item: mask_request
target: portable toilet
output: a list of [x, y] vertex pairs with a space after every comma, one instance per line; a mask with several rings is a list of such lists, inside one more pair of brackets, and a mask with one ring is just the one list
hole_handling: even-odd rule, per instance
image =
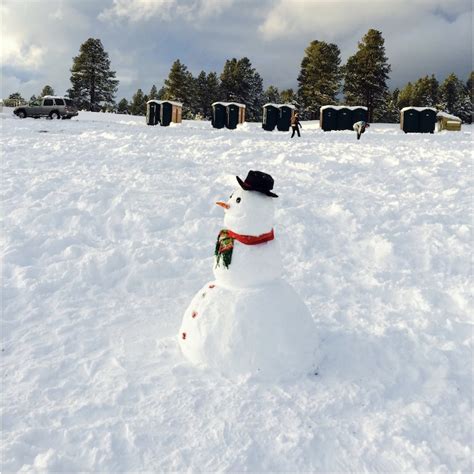
[[352, 118], [353, 124], [360, 121], [368, 122], [368, 111], [367, 107], [358, 106], [352, 108]]
[[161, 101], [160, 121], [162, 126], [169, 126], [170, 122], [177, 123], [182, 123], [182, 103], [174, 101], [170, 101], [166, 100], [167, 101]]
[[245, 105], [239, 103], [233, 102], [215, 102], [212, 104], [213, 112], [213, 118], [212, 123], [213, 127], [218, 128], [223, 128], [223, 126], [229, 129], [235, 129], [237, 125], [243, 123], [245, 120]]
[[278, 104], [267, 103], [263, 105], [263, 115], [262, 128], [267, 131], [273, 131], [275, 128], [279, 119], [280, 112]]
[[328, 131], [337, 130], [337, 114], [338, 112], [335, 106], [327, 105], [320, 108], [320, 128], [324, 131]]
[[158, 124], [160, 120], [160, 113], [161, 105], [159, 101], [153, 100], [151, 100], [147, 102], [146, 116], [146, 121], [147, 125], [151, 125], [153, 126]]
[[223, 105], [225, 104], [221, 102], [217, 102], [212, 104], [212, 118], [211, 122], [213, 127], [219, 129], [224, 128], [226, 123], [226, 105]]
[[291, 104], [283, 104], [279, 106], [279, 116], [277, 124], [278, 131], [289, 131], [291, 124], [292, 117], [295, 113], [295, 106]]
[[227, 114], [226, 127], [229, 129], [236, 129], [237, 125], [243, 123], [245, 120], [245, 105], [237, 103], [232, 102], [227, 104]]
[[436, 110], [432, 108], [426, 108], [420, 111], [419, 120], [419, 129], [420, 133], [434, 133], [437, 118], [436, 115]]
[[445, 112], [437, 112], [438, 131], [446, 130], [449, 131], [461, 131], [461, 127], [462, 121], [459, 117], [449, 114]]
[[342, 107], [338, 109], [337, 114], [337, 130], [352, 130], [353, 128], [352, 110], [350, 108], [346, 107]]
[[400, 126], [402, 130], [406, 133], [418, 133], [419, 131], [420, 113], [418, 108], [414, 107], [406, 107], [400, 110]]

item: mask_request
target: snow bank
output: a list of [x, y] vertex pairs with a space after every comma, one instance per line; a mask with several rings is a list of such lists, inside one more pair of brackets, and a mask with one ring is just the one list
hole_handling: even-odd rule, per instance
[[[216, 130], [207, 122], [186, 122], [176, 127], [146, 127], [144, 117], [80, 113], [77, 119], [65, 121], [18, 119], [2, 112], [3, 289], [2, 340], [2, 471], [106, 471], [199, 471], [439, 472], [472, 471], [472, 307], [470, 302], [472, 229], [470, 225], [472, 182], [470, 124], [457, 134], [406, 135], [395, 125], [373, 124], [359, 142], [353, 132], [324, 133], [303, 123], [302, 138], [290, 140], [288, 133], [264, 132], [259, 123], [232, 130]], [[262, 169], [274, 176], [277, 192], [276, 225], [287, 279], [310, 308], [321, 338], [321, 361], [315, 375], [294, 383], [264, 384], [244, 376], [236, 381], [194, 368], [182, 357], [175, 339], [186, 307], [204, 282], [212, 280], [212, 255], [223, 212], [213, 202], [226, 198], [236, 178], [251, 169]]]

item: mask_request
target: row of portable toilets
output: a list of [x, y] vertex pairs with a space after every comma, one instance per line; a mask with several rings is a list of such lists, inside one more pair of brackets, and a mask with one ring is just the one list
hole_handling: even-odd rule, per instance
[[[437, 113], [436, 109], [429, 107], [405, 107], [400, 112], [400, 127], [406, 133], [433, 133], [437, 122], [440, 130], [461, 130], [461, 120], [456, 117], [441, 112]], [[359, 121], [368, 122], [368, 108], [361, 106], [337, 106], [329, 105], [320, 107], [320, 128], [324, 131], [353, 130], [353, 124]], [[147, 104], [146, 121], [148, 125], [158, 125], [167, 126], [171, 123], [182, 123], [182, 103], [174, 101], [149, 100]], [[245, 121], [245, 105], [234, 102], [213, 102], [212, 107], [212, 117], [211, 122], [213, 127], [219, 129], [223, 128], [234, 129]], [[263, 106], [263, 114], [262, 129], [269, 131], [277, 130], [287, 132], [290, 128], [292, 118], [297, 110], [293, 104], [280, 104], [268, 103]]]

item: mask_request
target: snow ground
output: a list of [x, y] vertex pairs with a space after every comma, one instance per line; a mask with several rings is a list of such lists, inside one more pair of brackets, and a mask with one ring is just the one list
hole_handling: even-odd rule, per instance
[[[1, 116], [3, 229], [2, 424], [2, 472], [41, 471], [212, 471], [439, 472], [472, 471], [472, 309], [469, 301], [471, 240], [472, 146], [471, 126], [463, 126], [463, 131], [405, 136], [396, 125], [373, 125], [358, 143], [353, 132], [322, 133], [315, 124], [303, 124], [302, 138], [290, 140], [288, 133], [265, 132], [256, 124], [247, 124], [235, 131], [213, 130], [208, 122], [188, 122], [167, 128], [145, 126], [143, 117], [83, 113], [71, 121], [18, 120], [5, 107]], [[212, 252], [224, 216], [214, 201], [229, 197], [237, 174], [243, 178], [250, 168], [272, 173], [279, 196], [276, 233], [282, 248], [286, 277], [310, 307], [322, 341], [319, 374], [290, 384], [262, 384], [250, 377], [233, 380], [189, 366], [179, 352], [176, 337], [184, 311], [197, 290], [212, 277]]]

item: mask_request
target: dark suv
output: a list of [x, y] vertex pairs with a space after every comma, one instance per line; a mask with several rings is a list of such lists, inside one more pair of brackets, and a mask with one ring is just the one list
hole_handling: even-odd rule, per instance
[[58, 118], [68, 119], [78, 115], [78, 111], [72, 100], [66, 97], [50, 96], [44, 96], [44, 97], [31, 102], [27, 105], [20, 106], [14, 109], [13, 113], [20, 118], [33, 117], [35, 118], [40, 117], [48, 117], [52, 119], [60, 119]]

